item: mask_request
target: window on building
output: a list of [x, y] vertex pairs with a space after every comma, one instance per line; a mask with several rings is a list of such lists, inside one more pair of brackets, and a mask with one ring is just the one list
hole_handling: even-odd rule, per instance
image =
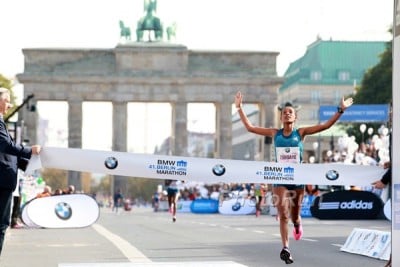
[[311, 102], [314, 103], [320, 103], [321, 96], [321, 92], [319, 91], [311, 91]]
[[347, 71], [339, 71], [338, 74], [338, 79], [341, 81], [346, 81], [350, 80], [350, 73]]
[[311, 120], [319, 120], [319, 109], [317, 110], [311, 110]]
[[322, 79], [322, 75], [321, 71], [311, 71], [310, 78], [310, 79], [315, 81], [320, 80]]
[[340, 103], [342, 96], [342, 95], [341, 91], [337, 90], [335, 92], [334, 103]]

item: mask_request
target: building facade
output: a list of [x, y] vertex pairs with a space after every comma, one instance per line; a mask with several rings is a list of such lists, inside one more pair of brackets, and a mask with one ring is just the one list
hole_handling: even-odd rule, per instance
[[[276, 65], [277, 52], [203, 51], [192, 51], [182, 45], [159, 42], [133, 42], [118, 45], [111, 49], [23, 49], [25, 64], [24, 72], [18, 75], [18, 81], [24, 85], [24, 96], [34, 94], [33, 104], [38, 101], [64, 101], [68, 103], [68, 147], [75, 148], [82, 148], [82, 102], [87, 101], [111, 101], [113, 109], [112, 151], [127, 151], [127, 105], [131, 102], [167, 102], [171, 104], [172, 112], [170, 148], [171, 154], [184, 156], [188, 154], [187, 111], [187, 104], [195, 102], [214, 103], [216, 112], [216, 128], [214, 157], [232, 159], [232, 107], [235, 93], [240, 89], [246, 96], [246, 102], [259, 104], [267, 113], [275, 113], [278, 96], [278, 88], [282, 85], [283, 79], [277, 76]], [[27, 112], [22, 109], [19, 114], [25, 123], [27, 138], [34, 143], [37, 138], [37, 113]], [[80, 173], [69, 172], [69, 182], [80, 188]], [[275, 116], [268, 117], [260, 116], [260, 124], [276, 125]], [[261, 156], [268, 161], [269, 154]]]
[[[326, 105], [338, 105], [343, 96], [347, 97], [354, 94], [356, 87], [360, 85], [363, 77], [367, 70], [378, 63], [381, 55], [386, 48], [387, 43], [379, 41], [334, 41], [330, 40], [326, 41], [319, 39], [307, 47], [305, 54], [300, 58], [291, 63], [284, 75], [284, 82], [279, 89], [279, 103], [291, 102], [296, 105], [301, 107], [298, 113], [298, 117], [297, 126], [313, 125], [319, 123], [319, 107]], [[332, 149], [332, 138], [334, 144], [336, 139], [344, 133], [334, 126], [330, 129], [318, 135], [310, 136], [306, 145], [305, 149], [315, 154], [315, 147], [318, 147], [317, 158], [322, 159], [326, 151]]]

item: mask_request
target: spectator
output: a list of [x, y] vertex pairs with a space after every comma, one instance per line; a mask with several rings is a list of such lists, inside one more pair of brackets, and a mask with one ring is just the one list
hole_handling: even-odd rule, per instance
[[123, 196], [120, 189], [118, 189], [115, 193], [113, 199], [114, 203], [113, 201], [113, 206], [112, 210], [115, 210], [116, 213], [118, 213], [118, 208], [122, 206], [121, 205], [123, 201]]
[[51, 191], [51, 187], [47, 185], [46, 185], [41, 193], [39, 193], [35, 196], [37, 197], [35, 198], [48, 197], [52, 195]]

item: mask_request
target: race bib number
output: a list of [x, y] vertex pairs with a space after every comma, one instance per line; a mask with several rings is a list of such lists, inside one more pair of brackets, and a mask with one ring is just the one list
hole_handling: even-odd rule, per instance
[[300, 163], [300, 151], [298, 147], [277, 147], [276, 150], [277, 162], [280, 163]]

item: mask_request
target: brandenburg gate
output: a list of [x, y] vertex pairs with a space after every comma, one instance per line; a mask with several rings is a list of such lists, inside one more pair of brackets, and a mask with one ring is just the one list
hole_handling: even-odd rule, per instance
[[[75, 148], [82, 148], [82, 102], [87, 101], [112, 101], [113, 112], [112, 147], [113, 151], [127, 151], [127, 106], [129, 102], [169, 102], [172, 108], [172, 154], [185, 156], [188, 144], [187, 123], [187, 104], [195, 102], [214, 103], [216, 110], [216, 124], [215, 157], [230, 159], [232, 155], [232, 106], [235, 94], [239, 89], [245, 94], [245, 103], [256, 103], [260, 105], [260, 125], [272, 126], [277, 124], [276, 111], [278, 100], [278, 89], [283, 79], [277, 76], [276, 65], [277, 52], [227, 51], [191, 51], [186, 46], [164, 42], [128, 42], [109, 49], [23, 49], [24, 59], [24, 72], [18, 75], [18, 81], [24, 85], [24, 98], [34, 93], [33, 104], [38, 101], [66, 101], [68, 105], [68, 147]], [[21, 114], [25, 122], [27, 137], [35, 144], [38, 114], [21, 109]], [[80, 173], [69, 172], [69, 183], [75, 184], [80, 181]]]

